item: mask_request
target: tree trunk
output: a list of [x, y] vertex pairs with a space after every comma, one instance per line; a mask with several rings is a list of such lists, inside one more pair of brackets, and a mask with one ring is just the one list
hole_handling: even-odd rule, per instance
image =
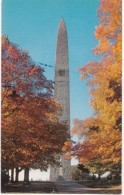
[[18, 182], [19, 176], [19, 172], [23, 170], [23, 168], [20, 168], [20, 170], [17, 166], [16, 171], [16, 176], [15, 181]]
[[29, 168], [27, 166], [24, 170], [24, 182], [29, 183]]
[[16, 170], [16, 174], [15, 181], [18, 182], [19, 173], [19, 169], [17, 167]]
[[93, 172], [93, 180], [95, 180], [95, 174]]
[[98, 180], [102, 179], [101, 178], [100, 176], [102, 175], [98, 174]]
[[15, 181], [14, 180], [14, 168], [12, 168], [11, 171], [11, 182]]
[[7, 174], [9, 175], [9, 169], [5, 169], [7, 170]]

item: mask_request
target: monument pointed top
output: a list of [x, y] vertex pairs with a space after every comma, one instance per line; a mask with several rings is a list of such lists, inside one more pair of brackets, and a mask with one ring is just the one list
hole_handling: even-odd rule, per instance
[[62, 67], [66, 69], [68, 69], [68, 44], [67, 31], [65, 23], [63, 17], [60, 20], [58, 30], [57, 41], [56, 56], [56, 65], [54, 65], [58, 68], [61, 68]]
[[60, 22], [63, 21], [64, 23], [64, 18], [62, 17], [61, 16]]
[[63, 17], [61, 17], [59, 24], [59, 26], [63, 26], [66, 27], [65, 22]]

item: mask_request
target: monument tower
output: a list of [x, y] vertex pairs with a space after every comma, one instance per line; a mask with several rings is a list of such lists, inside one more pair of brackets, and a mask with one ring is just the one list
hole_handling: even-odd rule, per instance
[[[68, 40], [66, 26], [64, 21], [63, 18], [60, 21], [58, 30], [57, 43], [56, 54], [55, 73], [55, 77], [54, 82], [55, 80], [54, 91], [54, 98], [59, 101], [62, 106], [63, 110], [60, 116], [59, 115], [59, 120], [64, 121], [65, 121], [68, 126], [69, 136], [70, 134], [70, 102], [69, 83], [69, 69], [68, 50]], [[63, 178], [65, 180], [71, 180], [71, 161], [64, 158], [64, 156], [63, 154], [60, 158], [61, 165], [59, 167], [57, 166], [51, 167], [50, 170], [50, 179], [51, 181], [55, 181], [59, 179], [59, 178]]]

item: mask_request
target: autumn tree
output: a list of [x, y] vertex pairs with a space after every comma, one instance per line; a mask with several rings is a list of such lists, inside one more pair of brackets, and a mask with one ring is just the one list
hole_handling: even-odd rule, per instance
[[80, 170], [76, 167], [78, 166], [75, 165], [71, 166], [71, 172], [73, 181], [74, 180], [79, 180], [80, 178]]
[[[44, 169], [46, 169], [50, 163], [58, 163], [56, 160], [56, 156], [60, 153], [64, 142], [66, 141], [67, 133], [67, 127], [64, 122], [59, 122], [58, 118], [58, 114], [62, 108], [60, 106], [52, 97], [53, 86], [51, 81], [47, 80], [43, 73], [45, 71], [39, 66], [38, 66], [33, 62], [28, 53], [9, 41], [7, 37], [3, 36], [2, 39], [2, 141], [2, 169], [12, 169], [16, 168], [17, 177], [18, 179], [18, 173], [23, 167], [28, 176], [29, 171], [29, 167]], [[24, 180], [28, 179], [28, 177]]]
[[94, 54], [100, 56], [100, 61], [93, 61], [89, 62], [80, 68], [81, 78], [84, 79], [88, 79], [87, 85], [90, 86], [91, 101], [90, 102], [92, 107], [95, 111], [94, 116], [82, 121], [77, 119], [74, 124], [73, 133], [75, 133], [79, 136], [80, 142], [76, 146], [76, 154], [80, 161], [80, 163], [91, 163], [92, 160], [98, 158], [100, 163], [104, 164], [106, 166], [108, 165], [111, 170], [113, 166], [118, 166], [118, 170], [120, 170], [121, 158], [121, 106], [122, 102], [121, 97], [121, 88], [122, 84], [121, 81], [122, 73], [121, 69], [122, 57], [122, 28], [121, 19], [122, 15], [121, 0], [101, 0], [99, 9], [96, 11], [98, 12], [99, 26], [96, 27], [95, 32], [95, 37], [98, 41], [98, 44], [94, 50], [93, 49]]
[[[3, 139], [3, 146], [4, 150], [2, 154], [3, 154], [4, 158], [2, 163], [6, 168], [23, 167], [30, 167], [34, 168], [47, 169], [49, 164], [53, 163], [54, 165], [56, 162], [55, 158], [60, 152], [67, 135], [67, 128], [63, 122], [59, 122], [57, 118], [57, 110], [59, 110], [59, 104], [58, 107], [55, 101], [51, 99], [39, 101], [37, 96], [37, 98], [31, 98], [23, 101], [23, 103], [19, 111], [17, 111], [12, 115], [6, 118], [6, 125], [2, 135]], [[13, 154], [13, 159], [12, 157], [10, 154]], [[59, 143], [57, 143], [58, 141], [59, 139]], [[16, 118], [15, 116], [16, 113]]]
[[82, 164], [78, 164], [77, 167], [78, 169], [85, 173], [89, 173], [89, 169], [87, 168]]
[[[24, 50], [15, 44], [11, 43], [8, 38], [9, 37], [3, 36], [2, 37], [2, 103], [4, 103], [5, 98], [10, 94], [10, 90], [17, 94], [24, 97], [38, 95], [46, 97], [50, 96], [52, 94], [53, 86], [52, 82], [47, 80], [43, 73], [44, 73], [44, 69], [39, 66], [37, 66], [35, 62], [34, 63], [27, 51]], [[11, 108], [10, 103], [7, 109]]]

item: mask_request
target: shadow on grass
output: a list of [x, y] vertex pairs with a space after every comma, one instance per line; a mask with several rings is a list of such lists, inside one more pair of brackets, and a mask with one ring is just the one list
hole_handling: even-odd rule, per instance
[[93, 188], [109, 188], [119, 185], [117, 186], [121, 185], [121, 181], [119, 180], [83, 180], [81, 181], [77, 181], [75, 182], [86, 186], [90, 188], [90, 187]]
[[16, 192], [27, 193], [50, 193], [57, 192], [57, 190], [55, 188], [54, 184], [51, 182], [41, 182], [35, 181], [37, 182], [33, 181], [35, 182], [31, 182], [28, 184], [24, 184], [23, 182], [13, 183], [6, 184], [3, 186], [1, 186], [1, 189], [2, 193]]

